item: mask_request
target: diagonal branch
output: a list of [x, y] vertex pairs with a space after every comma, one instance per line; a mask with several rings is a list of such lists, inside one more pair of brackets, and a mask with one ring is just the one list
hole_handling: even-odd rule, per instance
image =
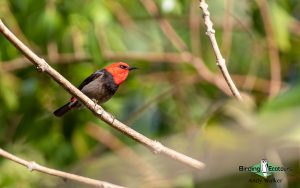
[[107, 112], [99, 105], [95, 103], [74, 86], [54, 69], [43, 59], [39, 57], [26, 46], [5, 26], [0, 19], [0, 32], [18, 49], [36, 66], [39, 71], [45, 72], [64, 88], [72, 95], [78, 99], [88, 108], [100, 119], [116, 129], [142, 144], [152, 151], [156, 154], [162, 154], [189, 166], [199, 169], [204, 168], [205, 164], [197, 160], [180, 153], [164, 146], [160, 143], [156, 141], [150, 139], [132, 129], [113, 117], [112, 115]]
[[209, 38], [216, 57], [217, 64], [220, 69], [223, 76], [232, 93], [237, 99], [242, 100], [242, 98], [232, 79], [228, 71], [226, 66], [225, 59], [223, 58], [217, 43], [215, 36], [215, 31], [213, 28], [213, 24], [210, 18], [210, 14], [208, 10], [208, 6], [205, 0], [200, 0], [200, 8], [202, 9], [203, 13], [204, 22], [207, 30], [206, 33]]
[[116, 185], [102, 181], [92, 179], [80, 176], [77, 175], [64, 172], [49, 168], [43, 166], [36, 163], [32, 161], [27, 161], [11, 154], [7, 152], [0, 148], [0, 156], [20, 164], [26, 167], [31, 171], [38, 171], [47, 174], [55, 176], [64, 178], [65, 179], [69, 179], [97, 187], [106, 188], [123, 188], [120, 186]]

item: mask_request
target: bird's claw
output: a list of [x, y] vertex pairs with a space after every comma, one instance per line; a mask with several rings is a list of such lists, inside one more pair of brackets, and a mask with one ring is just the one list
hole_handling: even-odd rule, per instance
[[114, 122], [116, 118], [115, 119], [114, 115], [110, 114], [111, 116], [112, 121], [111, 124], [114, 124]]
[[95, 104], [93, 105], [95, 105], [94, 107], [95, 109], [98, 103], [98, 100], [97, 99], [92, 99], [92, 100]]

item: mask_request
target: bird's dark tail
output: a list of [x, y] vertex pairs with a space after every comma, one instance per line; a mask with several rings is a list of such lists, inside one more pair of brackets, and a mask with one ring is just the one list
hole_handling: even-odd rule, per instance
[[68, 103], [54, 111], [53, 114], [58, 117], [61, 117], [62, 116], [67, 112], [73, 108], [70, 106], [70, 102]]

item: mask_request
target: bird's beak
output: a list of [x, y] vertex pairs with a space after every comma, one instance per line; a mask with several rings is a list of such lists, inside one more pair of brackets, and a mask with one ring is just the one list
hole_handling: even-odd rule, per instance
[[134, 70], [139, 68], [136, 67], [129, 67], [128, 69], [129, 71]]

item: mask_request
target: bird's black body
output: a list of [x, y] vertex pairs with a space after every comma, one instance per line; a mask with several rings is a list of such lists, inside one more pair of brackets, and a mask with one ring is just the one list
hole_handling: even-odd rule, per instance
[[[97, 71], [88, 77], [82, 82], [78, 88], [80, 90], [86, 95], [90, 98], [97, 101], [100, 105], [101, 104], [107, 101], [114, 95], [118, 88], [118, 86], [115, 82], [113, 77], [111, 73], [109, 73], [106, 69], [102, 69]], [[54, 115], [58, 116], [62, 116], [63, 115], [70, 110], [74, 108], [77, 108], [81, 106], [81, 103], [74, 97], [72, 97], [70, 102], [66, 104], [60, 108], [55, 111], [54, 110]]]

